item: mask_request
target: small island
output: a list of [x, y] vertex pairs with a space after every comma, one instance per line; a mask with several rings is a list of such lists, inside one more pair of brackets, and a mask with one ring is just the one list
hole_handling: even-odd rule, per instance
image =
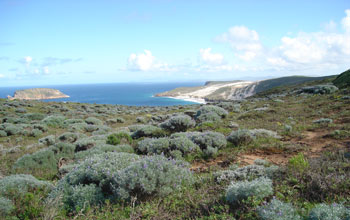
[[17, 99], [20, 100], [38, 100], [51, 99], [64, 98], [68, 98], [69, 96], [56, 89], [44, 88], [33, 88], [31, 89], [19, 90], [15, 91], [14, 95], [13, 97], [9, 96], [8, 97], [9, 100]]

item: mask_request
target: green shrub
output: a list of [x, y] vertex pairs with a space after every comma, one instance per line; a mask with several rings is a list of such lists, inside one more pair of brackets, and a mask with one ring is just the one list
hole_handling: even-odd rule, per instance
[[255, 137], [251, 131], [246, 129], [240, 129], [236, 131], [232, 131], [230, 135], [227, 138], [227, 140], [236, 146], [246, 145], [254, 141], [255, 139]]
[[[227, 143], [224, 135], [218, 132], [214, 132], [208, 131], [206, 132], [185, 132], [175, 133], [171, 135], [171, 139], [180, 138], [186, 138], [190, 140], [196, 145], [199, 147], [202, 152], [204, 157], [211, 157], [216, 155], [217, 150], [222, 148], [226, 146]], [[198, 150], [194, 147], [194, 151]]]
[[[133, 162], [139, 159], [139, 156], [134, 154], [109, 152], [109, 153], [98, 154], [86, 159], [86, 160], [79, 164], [59, 181], [55, 190], [51, 193], [50, 197], [53, 198], [63, 196], [66, 208], [69, 210], [73, 210], [80, 205], [86, 203], [87, 205], [91, 205], [102, 202], [106, 199], [115, 200], [116, 196], [113, 192], [114, 176], [118, 175], [118, 171], [127, 167]], [[95, 195], [95, 198], [85, 196], [83, 197], [90, 200], [82, 201], [81, 199], [77, 200], [72, 200], [70, 196], [75, 187], [81, 185], [91, 187], [89, 188], [81, 189], [82, 192], [95, 188], [95, 193], [90, 193], [90, 195]], [[102, 192], [103, 198], [100, 197], [100, 193], [96, 193], [98, 191]]]
[[60, 180], [57, 185], [56, 190], [49, 196], [52, 198], [62, 195], [67, 210], [72, 211], [81, 208], [83, 204], [90, 205], [99, 204], [108, 199], [113, 202], [129, 200], [132, 196], [138, 199], [160, 195], [165, 195], [179, 188], [183, 183], [192, 183], [192, 174], [187, 168], [188, 165], [180, 161], [170, 160], [161, 156], [150, 156], [142, 158], [134, 154], [122, 153], [105, 153], [92, 156], [79, 164]]
[[5, 131], [1, 130], [0, 131], [0, 137], [6, 137], [7, 135], [7, 133]]
[[276, 199], [272, 199], [271, 202], [265, 205], [261, 206], [257, 208], [257, 212], [261, 220], [301, 220], [300, 216], [292, 205], [288, 203], [285, 203]]
[[202, 123], [207, 122], [219, 122], [221, 121], [221, 117], [217, 114], [213, 112], [207, 112], [209, 113], [204, 113], [197, 117], [198, 122]]
[[193, 182], [192, 175], [188, 168], [188, 164], [184, 162], [171, 159], [171, 160], [159, 155], [155, 155], [153, 156], [145, 157], [140, 160], [133, 163], [118, 173], [120, 174], [115, 176], [115, 186], [114, 191], [119, 198], [124, 199], [128, 199], [132, 196], [136, 196], [137, 198], [152, 197], [160, 195], [163, 196], [167, 195], [175, 190], [180, 188], [183, 184], [190, 184]]
[[129, 145], [125, 144], [114, 146], [116, 145], [110, 145], [107, 144], [103, 145], [98, 145], [94, 147], [84, 151], [80, 151], [75, 154], [74, 157], [75, 160], [80, 160], [85, 159], [92, 156], [96, 154], [100, 154], [110, 152], [117, 152], [134, 153], [134, 149]]
[[315, 206], [310, 212], [309, 217], [308, 215], [308, 220], [321, 220], [319, 219], [326, 220], [346, 220], [350, 219], [350, 210], [340, 204], [334, 203], [331, 205], [323, 204], [323, 203]]
[[190, 128], [195, 126], [195, 121], [190, 117], [186, 115], [180, 115], [172, 117], [171, 118], [164, 122], [160, 124], [160, 128], [161, 127], [166, 130], [173, 132], [178, 132], [185, 131]]
[[44, 137], [38, 140], [39, 144], [43, 144], [49, 146], [55, 144], [55, 137], [54, 135], [50, 135], [45, 137]]
[[87, 185], [85, 185], [79, 184], [66, 189], [66, 191], [63, 195], [62, 201], [64, 204], [64, 208], [69, 212], [78, 211], [84, 208], [87, 208], [93, 205], [101, 204], [104, 200], [104, 196], [101, 190], [101, 188], [93, 184]]
[[160, 128], [155, 126], [149, 125], [145, 125], [141, 126], [135, 131], [131, 135], [133, 139], [137, 139], [143, 137], [161, 137], [165, 136], [165, 135], [164, 131]]
[[170, 150], [169, 145], [169, 139], [167, 138], [157, 138], [159, 139], [151, 138], [146, 138], [138, 142], [137, 148], [136, 148], [139, 153], [146, 154], [158, 154], [165, 153], [167, 156]]
[[103, 121], [101, 121], [101, 120], [94, 117], [89, 117], [85, 119], [85, 121], [87, 124], [94, 125], [103, 125]]
[[232, 182], [228, 187], [226, 191], [226, 201], [231, 204], [234, 205], [253, 196], [258, 199], [262, 199], [269, 196], [273, 194], [273, 192], [272, 181], [268, 178], [264, 177], [260, 177], [251, 181], [246, 181]]
[[5, 178], [0, 179], [0, 196], [6, 197], [12, 200], [13, 199], [24, 196], [25, 194], [29, 192], [33, 192], [36, 190], [41, 189], [46, 190], [50, 190], [54, 187], [49, 183], [45, 181], [41, 181], [30, 175], [22, 174], [15, 174], [17, 175], [12, 175], [4, 177]]
[[333, 120], [328, 118], [323, 118], [315, 120], [311, 123], [318, 124], [328, 124], [333, 123]]
[[58, 160], [63, 157], [69, 159], [73, 158], [74, 154], [75, 146], [70, 144], [63, 143], [59, 143], [55, 145], [48, 148], [42, 149], [32, 154], [26, 154], [18, 159], [13, 166], [13, 170], [17, 172], [22, 172], [48, 178], [53, 176], [57, 174], [58, 168]]
[[5, 125], [5, 129], [4, 130], [7, 134], [7, 136], [15, 135], [21, 132], [21, 128], [15, 125], [11, 124], [6, 123], [8, 124]]
[[206, 106], [202, 106], [197, 112], [196, 117], [197, 119], [200, 115], [208, 113], [214, 113], [221, 117], [221, 118], [225, 118], [228, 114], [228, 112], [224, 109], [220, 107], [212, 105], [204, 105]]
[[40, 130], [38, 129], [34, 129], [30, 131], [29, 136], [36, 137], [40, 136], [44, 133]]
[[332, 85], [314, 85], [316, 86], [312, 86], [304, 87], [297, 91], [297, 93], [301, 93], [318, 94], [330, 94], [335, 92], [339, 90], [338, 89], [336, 86]]
[[309, 165], [308, 161], [307, 161], [302, 153], [298, 153], [300, 154], [296, 155], [289, 159], [288, 166], [288, 168], [297, 172], [302, 173], [309, 167]]
[[63, 142], [72, 143], [76, 142], [79, 138], [83, 138], [87, 136], [84, 135], [79, 133], [66, 132], [62, 134], [58, 137], [59, 140]]
[[13, 212], [15, 208], [11, 200], [8, 199], [3, 197], [0, 197], [0, 217], [5, 217], [11, 214], [11, 212]]
[[131, 144], [132, 144], [133, 141], [131, 137], [128, 133], [123, 132], [119, 132], [119, 133], [112, 134], [107, 137], [107, 139], [106, 143], [112, 145], [117, 145], [121, 143], [126, 144], [124, 143]]
[[28, 119], [32, 121], [39, 121], [45, 118], [45, 115], [40, 113], [27, 113], [23, 115], [23, 117]]
[[57, 127], [61, 128], [59, 127], [64, 127], [64, 122], [66, 118], [64, 116], [58, 115], [52, 115], [48, 116], [42, 120], [42, 124], [43, 123], [48, 126], [51, 127], [57, 128]]
[[35, 129], [37, 129], [43, 132], [47, 132], [48, 131], [48, 127], [44, 124], [34, 124], [33, 127]]

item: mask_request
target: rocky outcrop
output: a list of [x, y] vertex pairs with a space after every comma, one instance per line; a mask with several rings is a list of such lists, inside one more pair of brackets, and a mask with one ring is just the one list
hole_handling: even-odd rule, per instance
[[68, 98], [69, 96], [65, 94], [60, 91], [55, 89], [43, 88], [31, 88], [33, 89], [18, 90], [15, 92], [13, 97], [9, 96], [8, 95], [8, 99], [13, 100], [13, 99], [26, 100], [36, 100], [51, 99], [64, 98]]

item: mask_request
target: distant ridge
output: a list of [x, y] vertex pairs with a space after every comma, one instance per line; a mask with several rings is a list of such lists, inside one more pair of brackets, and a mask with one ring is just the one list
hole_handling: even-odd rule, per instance
[[33, 88], [31, 89], [19, 90], [15, 91], [14, 95], [13, 97], [9, 96], [8, 97], [9, 100], [17, 99], [22, 100], [38, 100], [51, 99], [64, 98], [68, 98], [69, 96], [65, 94], [60, 91], [55, 89], [43, 88]]
[[294, 85], [301, 84], [306, 82], [318, 80], [322, 80], [333, 76], [316, 77], [298, 76], [290, 76], [286, 77], [283, 77], [259, 81], [246, 81], [242, 80], [226, 81], [207, 81], [204, 86], [192, 87], [182, 87], [154, 95], [160, 97], [169, 97], [181, 99], [195, 99], [199, 102], [212, 101], [239, 100], [243, 99], [256, 94], [276, 87]]

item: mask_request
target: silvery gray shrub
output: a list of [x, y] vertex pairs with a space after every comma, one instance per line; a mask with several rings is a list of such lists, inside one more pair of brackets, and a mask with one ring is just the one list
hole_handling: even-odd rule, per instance
[[46, 125], [50, 127], [64, 127], [64, 122], [66, 119], [64, 116], [60, 115], [52, 115], [45, 117], [41, 122]]
[[190, 116], [184, 115], [177, 115], [179, 116], [174, 116], [164, 122], [160, 124], [160, 127], [166, 130], [168, 130], [172, 132], [183, 132], [190, 128], [195, 126], [195, 122]]
[[0, 180], [0, 196], [2, 196], [10, 199], [14, 198], [18, 196], [23, 196], [28, 192], [32, 192], [39, 189], [50, 190], [53, 188], [52, 184], [46, 181], [41, 181], [37, 179], [31, 175], [21, 174], [17, 174], [13, 175], [7, 176], [1, 179]]
[[232, 131], [230, 134], [227, 138], [227, 140], [236, 146], [239, 146], [248, 144], [254, 141], [255, 139], [255, 137], [251, 131], [246, 129], [238, 129], [240, 130]]
[[93, 117], [89, 117], [85, 119], [85, 121], [87, 124], [96, 125], [103, 125], [103, 121], [100, 120], [100, 119]]
[[[110, 152], [101, 154], [94, 155], [79, 164], [59, 181], [55, 190], [51, 193], [50, 197], [54, 198], [62, 195], [64, 204], [68, 210], [80, 209], [82, 205], [92, 205], [101, 203], [107, 199], [113, 202], [123, 201], [128, 200], [132, 197], [141, 198], [159, 195], [165, 195], [177, 189], [183, 184], [192, 182], [192, 173], [189, 171], [187, 163], [166, 158], [160, 155], [140, 157], [138, 155], [126, 153], [115, 153]], [[71, 193], [77, 189], [77, 193]]]
[[344, 206], [340, 204], [334, 203], [330, 205], [322, 203], [317, 205], [310, 211], [309, 217], [308, 215], [308, 220], [320, 220], [318, 219], [327, 220], [349, 220], [350, 218], [350, 210]]
[[13, 212], [15, 208], [11, 200], [7, 199], [8, 198], [2, 197], [0, 195], [0, 217], [5, 217], [11, 214], [12, 210]]
[[285, 203], [277, 199], [271, 199], [270, 203], [262, 205], [257, 208], [257, 213], [261, 220], [300, 220], [302, 219], [293, 206], [289, 203]]
[[228, 114], [228, 112], [224, 109], [220, 107], [212, 105], [206, 105], [202, 106], [197, 112], [196, 117], [197, 118], [202, 114], [210, 113], [214, 113], [221, 117], [221, 118], [225, 118]]
[[234, 205], [253, 196], [258, 199], [262, 199], [269, 196], [273, 194], [273, 188], [271, 179], [265, 177], [261, 177], [250, 181], [244, 181], [232, 182], [227, 188], [225, 197], [227, 202], [233, 205]]

